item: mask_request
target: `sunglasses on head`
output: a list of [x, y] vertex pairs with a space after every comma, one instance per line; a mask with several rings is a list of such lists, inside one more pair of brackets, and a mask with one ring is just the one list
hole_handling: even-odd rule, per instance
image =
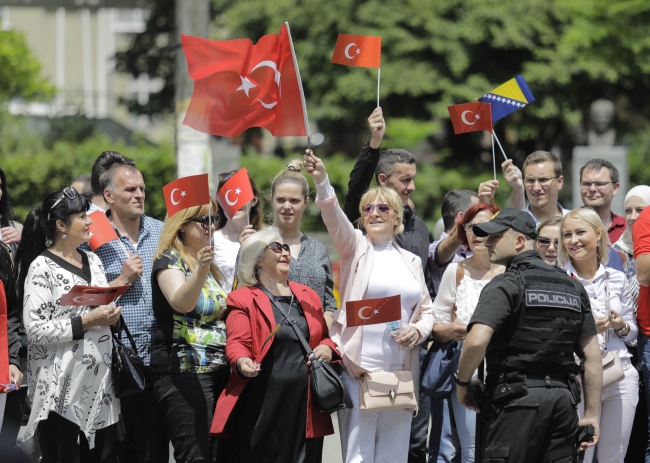
[[283, 252], [281, 251], [287, 251], [285, 252], [290, 253], [290, 249], [289, 245], [276, 242], [272, 242], [266, 247], [269, 248], [274, 252], [280, 254]]
[[50, 211], [48, 214], [48, 222], [50, 219], [50, 215], [52, 210], [67, 197], [70, 201], [77, 197], [78, 193], [74, 187], [66, 187], [63, 191], [63, 195], [54, 203], [50, 209]]
[[392, 210], [391, 206], [385, 203], [379, 203], [377, 204], [368, 204], [363, 207], [363, 213], [367, 215], [371, 214], [376, 210], [378, 214], [383, 215], [387, 215]]
[[[211, 224], [209, 215], [205, 215], [199, 218], [192, 218], [191, 221], [199, 223], [203, 229], [207, 230], [209, 229]], [[213, 216], [212, 220], [212, 224], [213, 224], [217, 221], [218, 217], [219, 216]]]
[[240, 170], [236, 169], [236, 170], [232, 170], [232, 171], [219, 174], [218, 177], [220, 183], [225, 182], [229, 179]]

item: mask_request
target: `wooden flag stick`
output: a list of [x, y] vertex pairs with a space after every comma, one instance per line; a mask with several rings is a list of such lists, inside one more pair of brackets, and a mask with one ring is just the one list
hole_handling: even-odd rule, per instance
[[497, 134], [493, 132], [493, 137], [497, 142], [506, 161], [508, 161], [509, 160], [505, 153], [503, 148], [498, 139], [496, 135]]
[[377, 107], [381, 106], [380, 105], [380, 68], [378, 68], [378, 74], [377, 93]]
[[208, 228], [210, 235], [210, 245], [213, 250], [214, 248], [214, 236], [212, 232], [212, 218], [211, 201], [209, 201], [209, 210], [208, 214], [209, 220], [209, 228]]
[[494, 140], [495, 136], [496, 135], [492, 134], [492, 154], [493, 160], [494, 178], [495, 182], [497, 179], [496, 166], [495, 153]]

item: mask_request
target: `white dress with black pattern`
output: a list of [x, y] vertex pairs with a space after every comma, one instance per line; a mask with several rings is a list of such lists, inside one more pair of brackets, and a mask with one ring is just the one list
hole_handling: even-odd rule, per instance
[[76, 285], [108, 286], [101, 261], [94, 253], [87, 251], [90, 281], [80, 276], [82, 272], [46, 251], [35, 259], [30, 267], [25, 283], [23, 318], [29, 343], [27, 371], [32, 410], [24, 435], [24, 441], [34, 438], [39, 421], [47, 419], [51, 411], [78, 425], [88, 441], [90, 449], [94, 447], [95, 431], [118, 422], [120, 411], [119, 399], [114, 397], [111, 370], [112, 341], [110, 328], [106, 326], [89, 328], [82, 339], [73, 340], [71, 318], [86, 315], [92, 308], [87, 306], [59, 306], [60, 298]]

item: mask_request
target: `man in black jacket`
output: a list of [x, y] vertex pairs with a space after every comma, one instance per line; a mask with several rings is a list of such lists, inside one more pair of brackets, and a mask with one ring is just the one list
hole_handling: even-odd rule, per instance
[[[404, 149], [389, 149], [380, 154], [379, 148], [385, 132], [385, 122], [381, 108], [377, 107], [368, 119], [372, 139], [363, 146], [350, 176], [343, 210], [352, 224], [360, 218], [359, 204], [362, 196], [368, 190], [374, 174], [378, 184], [395, 190], [401, 197], [404, 207], [404, 232], [395, 237], [396, 242], [404, 249], [420, 257], [425, 278], [430, 295], [434, 298], [433, 287], [429, 273], [428, 262], [429, 237], [428, 228], [422, 219], [418, 217], [409, 205], [410, 196], [415, 189], [414, 179], [416, 174], [416, 167], [414, 155]], [[426, 462], [426, 444], [430, 410], [430, 399], [421, 392], [420, 396], [418, 417], [413, 419], [409, 452], [409, 463]], [[420, 348], [420, 365], [426, 351]], [[426, 341], [421, 347], [426, 348]]]

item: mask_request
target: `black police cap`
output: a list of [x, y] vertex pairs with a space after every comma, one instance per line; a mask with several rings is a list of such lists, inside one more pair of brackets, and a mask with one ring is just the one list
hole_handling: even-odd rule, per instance
[[535, 240], [537, 235], [535, 223], [531, 215], [527, 211], [511, 208], [505, 208], [495, 214], [490, 222], [478, 224], [473, 226], [473, 231], [476, 236], [480, 237], [484, 237], [490, 234], [501, 232], [511, 228]]

